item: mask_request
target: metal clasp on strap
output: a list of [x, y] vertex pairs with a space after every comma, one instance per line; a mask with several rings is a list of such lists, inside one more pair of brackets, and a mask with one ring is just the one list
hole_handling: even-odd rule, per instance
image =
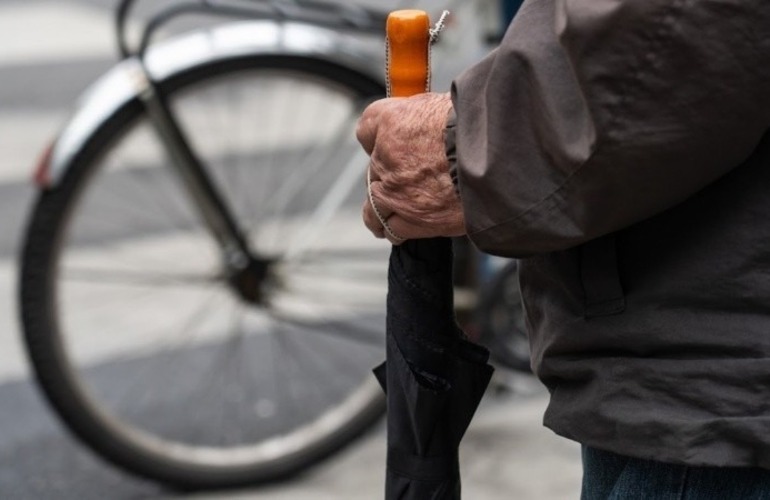
[[429, 30], [430, 38], [430, 43], [433, 44], [437, 41], [441, 33], [444, 29], [446, 25], [446, 20], [450, 14], [450, 11], [444, 10], [441, 15], [439, 19], [434, 26], [434, 27]]

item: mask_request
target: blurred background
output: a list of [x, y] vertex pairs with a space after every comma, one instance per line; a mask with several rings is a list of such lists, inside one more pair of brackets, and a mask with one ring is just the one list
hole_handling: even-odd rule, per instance
[[[34, 167], [45, 147], [66, 120], [82, 91], [117, 61], [112, 23], [115, 0], [3, 0], [0, 4], [0, 215], [0, 396], [0, 499], [204, 498], [251, 498], [304, 500], [381, 498], [384, 473], [384, 429], [382, 424], [350, 446], [312, 469], [283, 483], [241, 491], [199, 494], [182, 494], [126, 474], [104, 462], [76, 442], [53, 415], [35, 388], [20, 341], [16, 291], [18, 254], [22, 229], [36, 194], [31, 179]], [[482, 500], [507, 499], [565, 499], [578, 497], [580, 480], [579, 447], [555, 436], [540, 425], [547, 396], [539, 384], [526, 375], [501, 373], [497, 390], [490, 390], [462, 444], [462, 464], [465, 498]], [[422, 8], [441, 9], [440, 1], [422, 2]], [[386, 1], [368, 0], [368, 4], [387, 9]], [[488, 29], [478, 21], [479, 33]]]

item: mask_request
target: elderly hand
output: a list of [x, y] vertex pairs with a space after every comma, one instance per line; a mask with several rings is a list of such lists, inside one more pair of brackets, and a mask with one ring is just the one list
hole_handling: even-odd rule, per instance
[[358, 124], [357, 133], [358, 140], [371, 158], [370, 175], [372, 200], [378, 212], [391, 231], [384, 228], [367, 196], [363, 209], [363, 218], [367, 228], [380, 238], [385, 238], [397, 245], [408, 239], [444, 236], [457, 236], [465, 234], [464, 220], [461, 203], [451, 180], [444, 144], [444, 130], [448, 113], [452, 105], [449, 94], [426, 93], [412, 97], [383, 99], [373, 103], [363, 113]]

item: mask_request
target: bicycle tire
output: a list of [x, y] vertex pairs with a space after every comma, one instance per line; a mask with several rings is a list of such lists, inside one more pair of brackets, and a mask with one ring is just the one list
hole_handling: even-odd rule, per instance
[[[70, 240], [78, 237], [69, 226], [77, 217], [78, 206], [86, 195], [100, 168], [120, 146], [126, 134], [131, 135], [137, 123], [145, 119], [144, 107], [136, 100], [126, 104], [104, 122], [72, 161], [71, 166], [55, 189], [40, 191], [29, 220], [23, 247], [19, 285], [21, 320], [26, 348], [40, 387], [52, 407], [75, 436], [102, 457], [132, 473], [179, 488], [205, 489], [251, 485], [281, 479], [305, 469], [344, 447], [373, 426], [384, 412], [384, 402], [379, 387], [372, 389], [369, 381], [362, 383], [361, 401], [332, 427], [323, 428], [324, 420], [334, 409], [326, 411], [310, 424], [298, 426], [300, 432], [318, 424], [321, 432], [300, 446], [294, 443], [283, 451], [261, 449], [262, 454], [248, 455], [248, 448], [230, 443], [222, 446], [223, 453], [206, 455], [214, 446], [209, 443], [163, 452], [144, 436], [118, 426], [119, 418], [85, 389], [85, 369], [70, 357], [68, 342], [63, 333], [62, 325], [67, 319], [60, 310], [68, 298], [57, 289]], [[366, 76], [328, 61], [295, 56], [244, 56], [236, 59], [206, 63], [186, 72], [173, 75], [158, 83], [161, 94], [169, 100], [216, 79], [225, 81], [232, 76], [264, 71], [308, 81], [319, 82], [363, 102], [384, 95], [382, 85]], [[229, 451], [240, 458], [225, 464]], [[209, 411], [207, 404], [190, 412]], [[136, 207], [141, 207], [142, 200], [136, 200]], [[85, 238], [85, 247], [92, 243]], [[103, 241], [94, 244], [97, 249]], [[153, 360], [161, 366], [165, 363]]]

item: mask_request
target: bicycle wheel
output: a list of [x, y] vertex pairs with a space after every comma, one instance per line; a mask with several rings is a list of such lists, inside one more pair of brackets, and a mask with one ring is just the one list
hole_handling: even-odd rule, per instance
[[499, 366], [521, 372], [530, 373], [530, 351], [523, 306], [518, 279], [518, 261], [512, 260], [496, 273], [490, 284], [482, 289], [476, 313], [480, 332], [479, 342], [489, 348], [492, 360]]
[[131, 102], [106, 121], [73, 161], [60, 185], [39, 195], [27, 229], [20, 280], [22, 321], [28, 352], [44, 393], [73, 433], [102, 456], [134, 473], [185, 488], [208, 488], [249, 484], [276, 479], [303, 469], [342, 447], [375, 423], [385, 409], [381, 392], [369, 370], [384, 357], [384, 303], [388, 246], [368, 236], [359, 219], [365, 164], [354, 138], [355, 121], [365, 103], [384, 92], [377, 82], [335, 64], [306, 58], [256, 56], [205, 65], [162, 81], [159, 87], [229, 205], [257, 255], [271, 260], [271, 278], [261, 305], [248, 302], [234, 292], [223, 272], [222, 253], [201, 223], [138, 102]]

